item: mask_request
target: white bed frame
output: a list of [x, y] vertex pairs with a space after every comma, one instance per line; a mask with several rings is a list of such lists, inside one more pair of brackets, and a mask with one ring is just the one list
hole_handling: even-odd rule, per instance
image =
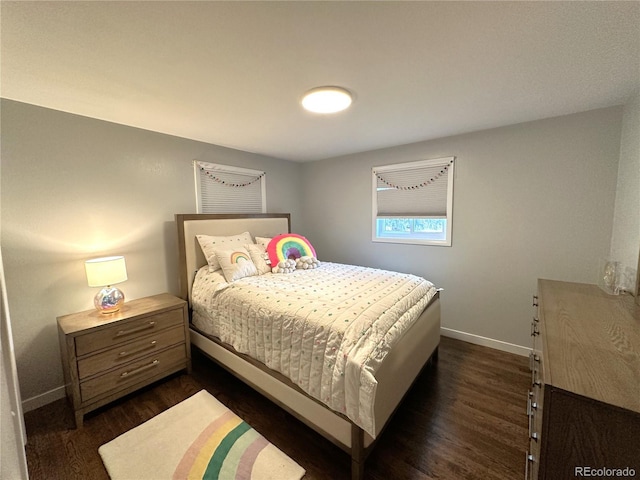
[[[302, 421], [351, 455], [353, 480], [363, 478], [365, 460], [376, 441], [345, 416], [332, 410], [317, 400], [309, 396], [285, 377], [217, 339], [204, 334], [191, 325], [190, 331], [191, 343], [233, 374]], [[420, 316], [385, 359], [376, 374], [378, 384], [374, 407], [377, 438], [424, 366], [436, 359], [440, 337], [440, 299], [437, 293]], [[177, 214], [176, 219], [178, 234], [180, 282], [180, 296], [189, 302], [192, 283], [198, 268], [207, 263], [196, 238], [196, 234], [215, 235], [232, 235], [248, 231], [254, 236], [272, 237], [278, 234], [290, 232], [290, 214]]]

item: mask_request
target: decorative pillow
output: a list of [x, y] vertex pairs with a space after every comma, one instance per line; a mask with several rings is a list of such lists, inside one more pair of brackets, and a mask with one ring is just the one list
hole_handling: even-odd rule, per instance
[[243, 247], [248, 251], [253, 262], [256, 267], [259, 275], [260, 274], [268, 273], [272, 271], [268, 255], [266, 252], [265, 247], [259, 244], [248, 244]]
[[230, 283], [236, 280], [249, 276], [257, 275], [258, 273], [255, 265], [252, 261], [249, 253], [244, 247], [238, 247], [228, 250], [216, 250], [215, 255], [223, 271], [225, 279]]
[[296, 269], [302, 270], [313, 269], [317, 268], [320, 263], [315, 257], [309, 256], [304, 256], [296, 259]]
[[272, 273], [291, 273], [296, 270], [296, 260], [292, 259], [286, 259], [288, 260], [283, 260], [279, 262], [276, 266], [272, 268]]
[[242, 247], [246, 244], [252, 244], [253, 241], [249, 232], [245, 232], [240, 234], [231, 236], [221, 236], [195, 235], [198, 241], [205, 257], [209, 265], [209, 270], [214, 271], [221, 268], [215, 254], [215, 250], [226, 249], [231, 249], [236, 247]]
[[262, 246], [266, 249], [268, 245], [272, 238], [273, 237], [262, 237], [256, 236], [255, 239], [255, 243]]
[[304, 237], [300, 235], [291, 233], [287, 234], [282, 234], [275, 237], [270, 241], [266, 249], [270, 259], [272, 266], [275, 266], [281, 261], [289, 259], [295, 260], [301, 257], [306, 256], [316, 257], [315, 250], [309, 241]]

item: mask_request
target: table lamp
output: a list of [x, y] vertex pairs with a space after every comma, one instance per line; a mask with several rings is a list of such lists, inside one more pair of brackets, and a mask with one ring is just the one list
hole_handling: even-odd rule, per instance
[[94, 298], [94, 304], [96, 309], [104, 314], [114, 313], [120, 309], [124, 302], [124, 295], [122, 291], [112, 285], [128, 280], [124, 256], [113, 256], [108, 257], [98, 258], [85, 261], [85, 269], [87, 278], [88, 286], [93, 287], [103, 287]]

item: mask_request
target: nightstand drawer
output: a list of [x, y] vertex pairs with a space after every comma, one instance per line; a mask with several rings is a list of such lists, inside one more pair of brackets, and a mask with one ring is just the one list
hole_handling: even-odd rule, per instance
[[78, 360], [78, 375], [80, 380], [132, 361], [140, 357], [149, 355], [162, 350], [170, 346], [185, 342], [185, 333], [183, 325], [178, 326], [160, 331], [135, 340], [135, 341], [119, 345], [115, 348]]
[[177, 364], [187, 361], [186, 354], [185, 345], [182, 344], [159, 353], [145, 357], [102, 375], [89, 380], [80, 384], [80, 389], [82, 401], [84, 402], [105, 393], [111, 393], [159, 374], [164, 370]]
[[123, 321], [104, 329], [76, 337], [76, 356], [80, 356], [119, 344], [130, 341], [143, 335], [147, 335], [171, 326], [184, 324], [183, 309], [176, 309], [129, 321]]

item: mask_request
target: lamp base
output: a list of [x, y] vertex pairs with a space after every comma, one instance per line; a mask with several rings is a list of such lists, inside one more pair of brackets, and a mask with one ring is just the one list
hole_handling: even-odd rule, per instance
[[124, 303], [125, 298], [122, 291], [115, 287], [107, 286], [99, 291], [94, 298], [94, 305], [97, 310], [103, 314], [110, 314], [118, 311]]

